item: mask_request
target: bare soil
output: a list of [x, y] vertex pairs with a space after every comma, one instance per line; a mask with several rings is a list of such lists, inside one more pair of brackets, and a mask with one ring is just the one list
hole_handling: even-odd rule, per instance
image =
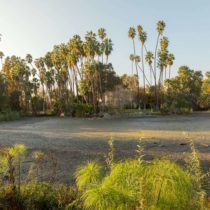
[[[26, 179], [26, 172], [28, 167], [31, 163], [31, 153], [36, 150], [41, 150], [48, 154], [54, 154], [58, 161], [58, 168], [56, 176], [57, 182], [73, 183], [74, 173], [77, 167], [83, 165], [89, 160], [96, 160], [104, 162], [108, 149], [107, 141], [111, 136], [115, 139], [116, 155], [116, 159], [119, 160], [130, 157], [136, 157], [136, 147], [139, 137], [143, 137], [145, 144], [145, 159], [150, 160], [158, 157], [165, 158], [170, 158], [178, 162], [183, 163], [185, 158], [189, 155], [190, 147], [185, 135], [189, 135], [194, 140], [196, 147], [199, 151], [203, 170], [206, 171], [210, 170], [210, 113], [205, 112], [182, 116], [144, 116], [137, 118], [102, 119], [88, 119], [48, 117], [32, 118], [25, 118], [18, 121], [8, 122], [0, 122], [0, 145], [10, 145], [22, 143], [26, 145], [28, 149], [28, 154], [24, 163], [23, 176]], [[50, 171], [50, 162], [45, 165], [44, 179], [49, 179], [50, 174], [55, 172]]]

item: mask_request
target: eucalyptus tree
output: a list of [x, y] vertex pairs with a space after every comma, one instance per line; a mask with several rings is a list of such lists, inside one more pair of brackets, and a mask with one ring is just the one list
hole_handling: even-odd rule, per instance
[[35, 67], [36, 67], [39, 73], [39, 78], [42, 88], [42, 96], [44, 100], [45, 98], [45, 75], [46, 71], [44, 63], [44, 59], [41, 57], [36, 59], [35, 58], [34, 64], [35, 62]]
[[27, 54], [25, 58], [25, 59], [28, 64], [32, 64], [33, 60], [32, 55], [31, 54]]
[[48, 92], [50, 104], [51, 104], [52, 100], [56, 99], [55, 98], [55, 93], [56, 89], [55, 84], [55, 71], [54, 66], [52, 60], [52, 52], [47, 52], [44, 57], [44, 62], [46, 70], [45, 77], [45, 85]]

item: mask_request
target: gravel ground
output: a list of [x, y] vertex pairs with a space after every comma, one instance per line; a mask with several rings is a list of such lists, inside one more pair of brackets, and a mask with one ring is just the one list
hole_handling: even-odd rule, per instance
[[[210, 113], [194, 113], [194, 114], [183, 116], [144, 116], [137, 118], [101, 119], [93, 119], [63, 118], [53, 117], [27, 118], [11, 122], [0, 122], [0, 145], [11, 145], [19, 143], [25, 144], [28, 149], [28, 154], [24, 163], [23, 174], [25, 179], [27, 169], [31, 163], [31, 153], [36, 150], [42, 150], [49, 155], [54, 154], [58, 161], [58, 167], [56, 177], [57, 182], [71, 183], [73, 180], [73, 175], [77, 167], [83, 164], [89, 160], [95, 160], [104, 161], [106, 155], [108, 150], [107, 141], [111, 136], [115, 139], [116, 159], [121, 159], [136, 156], [136, 146], [140, 136], [144, 138], [145, 146], [145, 159], [150, 160], [157, 157], [164, 157], [171, 158], [182, 163], [189, 153], [189, 143], [184, 136], [188, 135], [194, 140], [196, 147], [199, 151], [203, 169], [204, 171], [210, 170]], [[49, 161], [45, 165], [44, 179], [49, 179], [50, 174], [55, 172], [50, 171], [50, 165]]]

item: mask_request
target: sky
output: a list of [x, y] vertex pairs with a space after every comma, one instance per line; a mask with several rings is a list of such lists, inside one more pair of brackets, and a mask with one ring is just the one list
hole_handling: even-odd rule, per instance
[[[102, 27], [107, 30], [107, 34], [112, 40], [114, 44], [114, 50], [110, 58], [115, 70], [118, 74], [131, 73], [131, 63], [128, 56], [132, 53], [132, 42], [128, 37], [128, 30], [131, 25], [135, 27], [140, 23], [148, 35], [148, 40], [146, 44], [149, 50], [154, 51], [157, 36], [156, 29], [156, 24], [158, 20], [164, 20], [166, 23], [165, 35], [169, 38], [170, 42], [169, 50], [174, 54], [176, 59], [173, 68], [173, 74], [175, 75], [179, 66], [186, 65], [192, 69], [205, 71], [210, 70], [210, 0], [109, 0], [0, 0], [0, 32], [2, 35], [2, 40], [0, 43], [0, 49], [6, 56], [15, 55], [23, 57], [29, 52], [35, 58], [44, 56], [46, 52], [51, 50], [55, 44], [66, 43], [73, 35], [77, 34], [84, 38], [87, 31], [91, 30], [95, 32]], [[140, 55], [140, 43], [136, 40], [137, 50]]]

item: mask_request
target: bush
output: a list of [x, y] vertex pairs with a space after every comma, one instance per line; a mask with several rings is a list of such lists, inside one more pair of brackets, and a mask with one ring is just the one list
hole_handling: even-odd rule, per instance
[[79, 209], [79, 205], [76, 199], [77, 195], [77, 191], [73, 188], [69, 188], [64, 185], [55, 186], [49, 183], [32, 181], [22, 184], [20, 191], [13, 196], [11, 196], [10, 187], [9, 185], [5, 185], [0, 188], [0, 209], [17, 209], [26, 210], [30, 209], [37, 210], [46, 210], [61, 209], [59, 210], [65, 209], [74, 210]]
[[162, 105], [161, 104], [160, 112], [163, 114], [173, 113], [174, 114], [184, 114], [191, 113], [192, 111], [192, 105], [185, 99], [181, 98], [176, 100], [175, 100], [171, 102], [167, 102]]
[[[143, 155], [143, 147], [140, 139], [137, 151], [138, 153], [138, 159], [130, 159], [118, 162], [114, 162], [113, 155], [114, 151], [112, 138], [109, 140], [110, 152], [109, 150], [107, 165], [102, 165], [96, 162], [90, 162], [85, 166], [79, 168], [76, 173], [76, 181], [77, 187], [69, 187], [63, 184], [55, 185], [51, 182], [35, 181], [35, 179], [21, 183], [20, 178], [21, 167], [26, 151], [25, 145], [15, 145], [12, 147], [6, 147], [0, 151], [0, 172], [1, 176], [0, 189], [0, 209], [29, 210], [27, 209], [40, 210], [51, 210], [55, 209], [78, 210], [86, 209], [109, 210], [124, 210], [131, 209], [154, 210], [167, 209], [186, 210], [208, 210], [205, 193], [202, 188], [202, 180], [206, 175], [202, 173], [198, 156], [192, 140], [190, 144], [192, 153], [186, 162], [188, 167], [184, 168], [169, 160], [154, 160], [150, 162], [146, 162], [142, 159]], [[43, 159], [45, 154], [37, 151], [33, 157], [37, 160]]]
[[10, 107], [9, 102], [10, 102], [10, 98], [7, 96], [0, 96], [0, 111], [2, 111], [8, 109]]
[[53, 115], [58, 115], [63, 112], [65, 112], [66, 109], [65, 100], [64, 98], [60, 98], [62, 99], [57, 99], [52, 102], [50, 109], [50, 114]]
[[21, 188], [21, 190], [20, 197], [22, 201], [24, 206], [28, 208], [26, 209], [38, 209], [36, 210], [43, 209], [52, 209], [52, 207], [56, 207], [56, 197], [55, 192], [53, 188], [49, 183], [39, 182], [31, 182], [24, 184]]
[[32, 110], [33, 114], [37, 114], [37, 112], [39, 112], [43, 110], [44, 102], [43, 98], [35, 96], [35, 98], [34, 96], [31, 100]]
[[201, 187], [202, 178], [207, 175], [202, 174], [198, 158], [193, 144], [191, 142], [191, 149], [192, 153], [187, 164], [188, 168], [184, 168], [169, 160], [154, 160], [151, 162], [146, 162], [142, 160], [143, 148], [140, 143], [138, 146], [138, 160], [127, 160], [112, 164], [107, 173], [104, 173], [104, 169], [106, 168], [95, 162], [89, 162], [86, 166], [79, 168], [76, 174], [76, 183], [81, 194], [81, 198], [85, 209], [114, 210], [140, 209], [144, 210], [148, 209], [153, 210], [167, 209], [186, 210], [207, 210], [205, 193]]
[[91, 116], [93, 112], [93, 108], [92, 105], [81, 103], [75, 103], [74, 105], [73, 103], [72, 111], [72, 115], [78, 117], [87, 117]]
[[10, 107], [12, 110], [13, 111], [19, 111], [21, 110], [20, 103], [20, 99], [21, 93], [18, 91], [13, 91], [10, 96]]
[[178, 209], [176, 210], [196, 209], [191, 205], [194, 204], [195, 195], [192, 179], [188, 173], [175, 163], [167, 160], [156, 160], [149, 164], [140, 164], [138, 160], [128, 160], [123, 162], [115, 163], [111, 169], [110, 173], [108, 174], [100, 181], [98, 171], [99, 166], [92, 171], [92, 173], [88, 173], [92, 181], [95, 177], [95, 182], [89, 182], [85, 185], [84, 178], [82, 172], [88, 181], [86, 170], [90, 170], [87, 168], [81, 169], [77, 173], [77, 185], [81, 188], [83, 185], [82, 194], [82, 199], [83, 199], [85, 208], [90, 209], [108, 209], [112, 210], [123, 209], [134, 209], [138, 208], [143, 209]]
[[5, 112], [0, 112], [0, 121], [9, 121], [16, 120], [20, 119], [20, 113], [16, 111], [3, 111]]

